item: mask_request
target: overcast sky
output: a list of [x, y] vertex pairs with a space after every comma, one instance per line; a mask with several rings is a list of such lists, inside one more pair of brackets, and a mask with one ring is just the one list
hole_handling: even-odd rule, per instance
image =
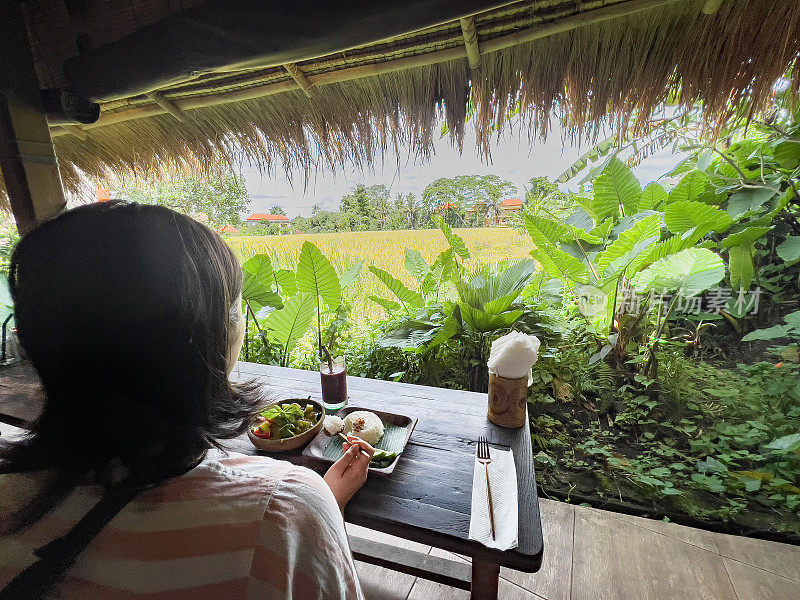
[[[523, 195], [526, 182], [532, 177], [543, 176], [555, 179], [590, 146], [579, 147], [562, 138], [560, 128], [555, 127], [546, 142], [528, 142], [527, 133], [512, 132], [492, 146], [492, 161], [489, 165], [477, 157], [474, 133], [465, 135], [463, 154], [452, 148], [447, 137], [437, 140], [434, 153], [429, 162], [416, 161], [401, 149], [399, 164], [396, 152], [387, 153], [382, 166], [379, 162], [371, 172], [354, 169], [319, 172], [304, 188], [303, 174], [298, 174], [292, 184], [281, 171], [278, 175], [261, 175], [256, 169], [245, 167], [243, 171], [251, 201], [250, 212], [267, 212], [274, 205], [281, 205], [291, 218], [298, 215], [309, 216], [315, 203], [325, 210], [337, 210], [341, 198], [360, 182], [367, 185], [384, 184], [390, 188], [393, 198], [397, 192], [421, 194], [426, 185], [438, 178], [470, 174], [495, 174], [514, 183], [518, 188], [518, 196]], [[655, 154], [643, 162], [635, 171], [643, 186], [665, 174], [679, 162], [680, 158], [666, 150]], [[562, 188], [577, 188], [578, 177]]]

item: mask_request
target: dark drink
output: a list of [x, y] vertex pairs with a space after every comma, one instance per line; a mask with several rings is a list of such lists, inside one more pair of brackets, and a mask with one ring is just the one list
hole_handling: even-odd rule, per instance
[[334, 411], [343, 407], [347, 402], [347, 392], [346, 369], [343, 358], [332, 361], [332, 371], [331, 366], [327, 360], [320, 361], [320, 368], [322, 395], [323, 405], [327, 411]]

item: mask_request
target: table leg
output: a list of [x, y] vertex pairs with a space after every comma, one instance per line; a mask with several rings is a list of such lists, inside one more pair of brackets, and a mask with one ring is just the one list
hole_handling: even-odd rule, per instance
[[500, 569], [499, 564], [494, 563], [475, 558], [472, 559], [472, 572], [470, 600], [497, 600], [498, 596], [499, 575]]

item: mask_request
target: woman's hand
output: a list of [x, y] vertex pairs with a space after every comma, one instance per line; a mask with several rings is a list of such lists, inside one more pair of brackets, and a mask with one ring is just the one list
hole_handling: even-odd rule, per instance
[[[323, 478], [331, 489], [343, 513], [345, 506], [355, 493], [366, 482], [369, 463], [374, 451], [371, 445], [355, 436], [349, 435], [348, 442], [343, 443], [344, 456], [332, 465]], [[367, 453], [368, 457], [363, 455], [362, 450]]]

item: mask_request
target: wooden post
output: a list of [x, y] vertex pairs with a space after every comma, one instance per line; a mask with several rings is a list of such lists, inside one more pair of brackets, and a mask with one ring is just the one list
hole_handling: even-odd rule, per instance
[[470, 595], [470, 600], [498, 600], [499, 575], [500, 569], [499, 564], [486, 561], [473, 556], [472, 565], [472, 577]]
[[22, 235], [31, 230], [37, 223], [61, 211], [66, 203], [47, 121], [43, 110], [41, 95], [20, 5], [17, 0], [0, 0], [0, 14], [5, 15], [0, 22], [0, 110], [0, 167], [18, 229]]

